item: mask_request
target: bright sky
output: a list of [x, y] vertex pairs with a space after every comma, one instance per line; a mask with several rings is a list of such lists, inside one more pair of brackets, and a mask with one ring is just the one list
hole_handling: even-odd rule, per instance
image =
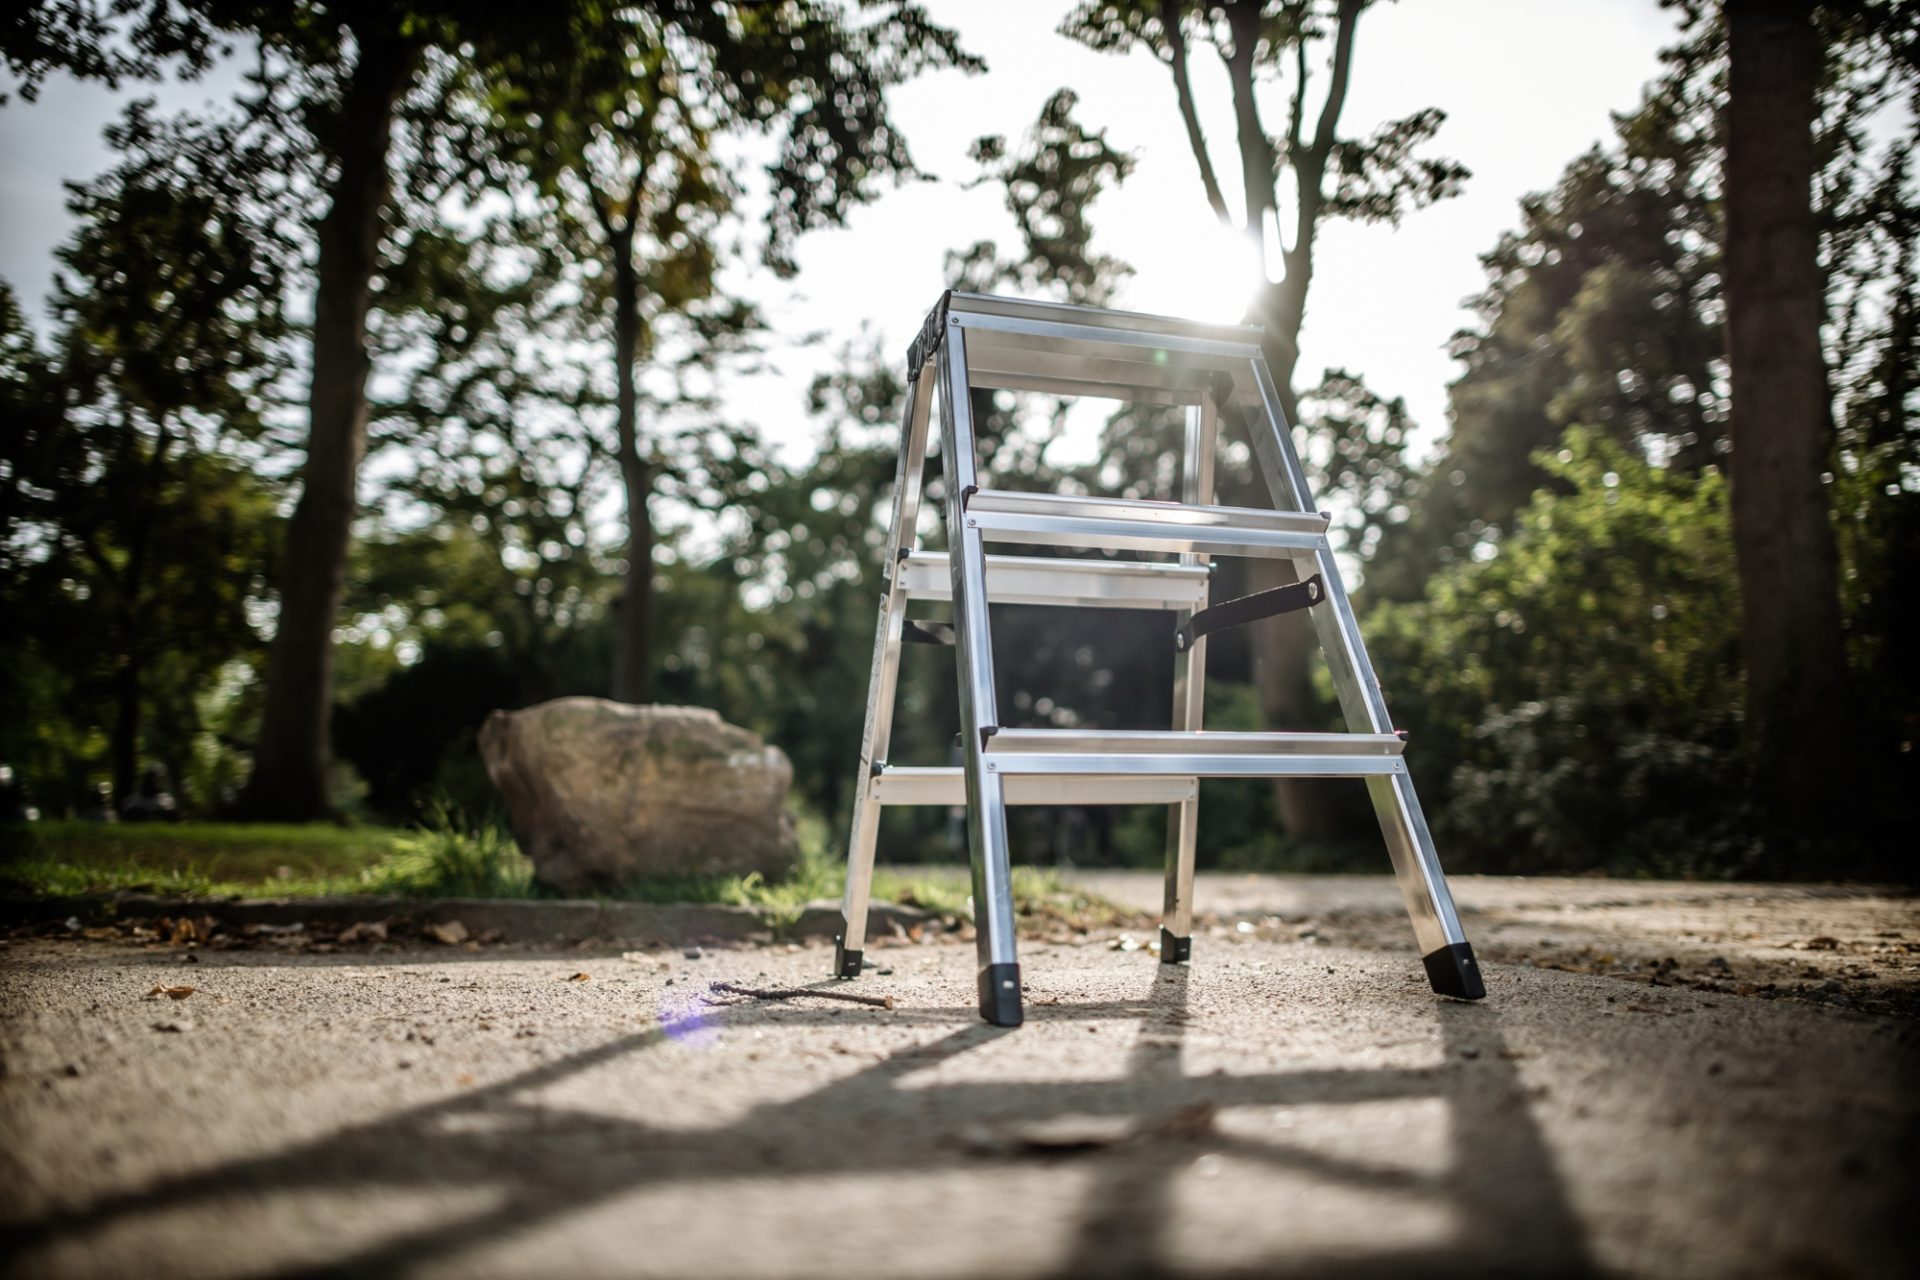
[[[961, 188], [975, 174], [966, 149], [981, 133], [1022, 134], [1055, 88], [1068, 84], [1081, 95], [1077, 117], [1138, 158], [1130, 181], [1092, 207], [1097, 249], [1129, 261], [1137, 272], [1118, 301], [1128, 308], [1217, 320], [1237, 320], [1250, 284], [1206, 204], [1164, 67], [1146, 55], [1100, 55], [1055, 34], [1066, 0], [928, 0], [927, 7], [990, 65], [984, 76], [939, 73], [897, 90], [894, 111], [919, 165], [942, 180], [893, 190], [855, 214], [846, 230], [813, 233], [799, 246], [800, 275], [789, 284], [762, 280], [762, 301], [782, 333], [825, 332], [821, 345], [774, 350], [778, 373], [738, 385], [728, 398], [729, 415], [802, 453], [813, 436], [801, 401], [808, 380], [869, 322], [899, 356], [942, 289], [944, 252], [991, 236], [1011, 243], [1014, 228], [996, 187]], [[1360, 22], [1343, 132], [1354, 136], [1431, 104], [1449, 113], [1435, 148], [1474, 171], [1464, 195], [1410, 216], [1400, 227], [1328, 224], [1321, 235], [1299, 376], [1308, 384], [1329, 364], [1359, 370], [1378, 393], [1403, 396], [1428, 441], [1444, 424], [1446, 385], [1457, 371], [1444, 346], [1468, 318], [1460, 303], [1483, 283], [1477, 257], [1518, 220], [1517, 199], [1551, 185], [1569, 160], [1610, 133], [1609, 112], [1629, 110], [1658, 68], [1657, 52], [1675, 39], [1675, 18], [1654, 0], [1402, 0], [1373, 7]], [[51, 280], [53, 248], [70, 232], [60, 180], [89, 178], [108, 163], [100, 132], [129, 94], [64, 82], [49, 85], [36, 105], [15, 100], [0, 113], [0, 271], [37, 321]], [[1238, 202], [1225, 74], [1204, 45], [1194, 51], [1195, 89], [1230, 204]], [[215, 87], [202, 84], [157, 89], [169, 109], [196, 105]], [[1285, 121], [1285, 99], [1276, 89], [1262, 108], [1269, 129]]]

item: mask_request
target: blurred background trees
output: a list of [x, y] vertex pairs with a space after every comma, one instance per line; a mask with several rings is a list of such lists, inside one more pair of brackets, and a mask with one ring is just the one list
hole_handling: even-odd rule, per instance
[[[243, 56], [252, 69], [232, 103], [171, 121], [136, 103], [113, 133], [115, 168], [70, 193], [77, 221], [44, 337], [0, 293], [0, 660], [0, 752], [50, 813], [76, 812], [163, 764], [186, 811], [411, 820], [437, 796], [477, 813], [493, 803], [472, 743], [487, 712], [570, 693], [701, 704], [765, 734], [794, 758], [798, 803], [841, 831], [851, 796], [905, 372], [900, 353], [848, 334], [808, 399], [814, 447], [789, 456], [728, 416], [718, 385], [762, 357], [767, 339], [733, 272], [790, 269], [796, 239], [917, 172], [888, 96], [921, 72], [979, 64], [913, 4], [557, 5], [501, 17], [465, 6], [38, 3], [0, 37], [19, 92], [53, 69], [113, 80]], [[1834, 543], [1827, 585], [1756, 566], [1737, 513], [1781, 506], [1740, 470], [1768, 392], [1740, 393], [1737, 183], [1726, 150], [1744, 82], [1718, 6], [1681, 6], [1684, 38], [1607, 144], [1575, 158], [1486, 254], [1440, 444], [1417, 455], [1402, 392], [1336, 369], [1300, 376], [1317, 229], [1329, 217], [1391, 222], [1459, 188], [1465, 169], [1423, 153], [1444, 120], [1437, 104], [1359, 139], [1340, 132], [1344, 86], [1365, 68], [1361, 3], [1139, 3], [1077, 5], [1062, 31], [1102, 51], [1148, 50], [1140, 95], [1181, 116], [1198, 173], [1194, 207], [1240, 229], [1302, 450], [1361, 586], [1356, 598], [1450, 868], [1750, 875], [1897, 868], [1877, 832], [1913, 815], [1920, 543], [1913, 126], [1865, 127], [1916, 94], [1916, 17], [1900, 5], [1821, 6], [1800, 38], [1810, 55], [1805, 229], [1813, 259], [1816, 420], [1799, 422], [1798, 496]], [[967, 180], [999, 191], [1019, 236], [951, 246], [953, 285], [1124, 306], [1127, 267], [1098, 243], [1099, 198], [1131, 174], [1123, 121], [1092, 119], [1066, 86], [1020, 138], [980, 138]], [[1168, 627], [1156, 616], [1005, 610], [996, 649], [1007, 723], [1146, 727], [1167, 719]], [[1112, 406], [1096, 464], [1055, 462], [1069, 407], [1040, 397], [976, 393], [985, 469], [1004, 485], [1171, 497], [1176, 417], [1151, 406]], [[1333, 785], [1278, 790], [1208, 783], [1203, 866], [1375, 868], [1367, 806]], [[1816, 701], [1842, 724], [1848, 764], [1783, 810], [1781, 749], [1821, 740], [1755, 717], [1779, 681], [1755, 671], [1756, 626], [1806, 624], [1829, 594], [1843, 661], [1824, 663]], [[1286, 618], [1215, 638], [1210, 725], [1333, 728], [1331, 685]], [[1038, 858], [1157, 862], [1159, 810], [1019, 811], [1016, 846]], [[896, 758], [945, 764], [957, 715], [949, 651], [908, 652]], [[1224, 165], [1207, 148], [1190, 65], [1201, 51], [1221, 60], [1236, 133]], [[890, 811], [889, 856], [955, 857], [949, 814]], [[1246, 442], [1226, 439], [1219, 463], [1225, 501], [1262, 494]], [[771, 204], [742, 199], [748, 168], [765, 171]], [[924, 533], [938, 545], [936, 458]], [[1288, 105], [1275, 133], [1259, 112], [1275, 94]]]

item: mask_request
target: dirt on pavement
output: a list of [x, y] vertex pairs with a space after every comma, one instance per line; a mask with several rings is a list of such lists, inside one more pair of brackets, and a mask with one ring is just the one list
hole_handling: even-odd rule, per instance
[[[826, 983], [827, 949], [776, 945], [722, 951], [480, 948], [185, 953], [157, 941], [18, 938], [0, 952], [0, 1225], [8, 1275], [190, 1275], [1137, 1276], [1604, 1274], [1704, 1276], [1911, 1274], [1920, 1023], [1823, 998], [1773, 999], [1574, 970], [1640, 962], [1620, 941], [1631, 912], [1686, 971], [1695, 941], [1739, 975], [1786, 935], [1837, 940], [1779, 960], [1838, 973], [1843, 962], [1899, 975], [1866, 940], [1916, 932], [1912, 902], [1883, 895], [1714, 904], [1698, 886], [1602, 887], [1543, 932], [1537, 913], [1569, 899], [1516, 888], [1504, 907], [1482, 893], [1467, 922], [1486, 963], [1489, 999], [1472, 1005], [1433, 997], [1403, 934], [1367, 951], [1338, 932], [1379, 915], [1381, 882], [1347, 880], [1292, 901], [1203, 881], [1202, 906], [1219, 913], [1188, 966], [1166, 967], [1115, 935], [1025, 945], [1028, 1025], [1010, 1032], [983, 1026], [973, 1011], [971, 946], [874, 942], [860, 982]], [[1540, 957], [1578, 956], [1590, 937], [1607, 941], [1597, 963], [1541, 968]]]

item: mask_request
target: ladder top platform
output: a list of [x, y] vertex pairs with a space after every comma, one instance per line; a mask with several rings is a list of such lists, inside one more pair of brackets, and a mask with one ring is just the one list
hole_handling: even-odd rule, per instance
[[1199, 339], [1257, 347], [1265, 337], [1263, 325], [1221, 324], [1149, 313], [1110, 310], [1073, 304], [1038, 301], [956, 291], [948, 294], [934, 310], [937, 315], [942, 309], [963, 316], [995, 317], [1093, 329]]
[[950, 323], [966, 331], [968, 384], [980, 388], [1119, 399], [1143, 403], [1196, 404], [1206, 397], [1250, 407], [1262, 403], [1262, 392], [1248, 363], [1260, 357], [1264, 330], [1258, 325], [1216, 324], [1165, 316], [952, 292], [934, 306], [908, 353], [909, 373], [915, 377], [940, 348]]

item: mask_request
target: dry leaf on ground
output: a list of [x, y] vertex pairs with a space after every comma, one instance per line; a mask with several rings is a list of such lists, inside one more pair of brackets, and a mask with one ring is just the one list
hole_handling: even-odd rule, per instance
[[1215, 1103], [1203, 1101], [1180, 1107], [1168, 1115], [1158, 1127], [1159, 1134], [1164, 1137], [1183, 1140], [1196, 1140], [1211, 1136], [1214, 1132], [1219, 1109]]
[[172, 986], [156, 984], [144, 998], [150, 1000], [156, 999], [164, 996], [176, 1000], [183, 1000], [195, 993], [196, 988], [188, 985]]
[[454, 920], [441, 923], [428, 924], [423, 931], [426, 935], [442, 945], [456, 946], [468, 940], [468, 931], [462, 922]]
[[970, 1125], [959, 1136], [961, 1145], [979, 1154], [1010, 1154], [1059, 1155], [1089, 1152], [1109, 1148], [1125, 1142], [1135, 1135], [1134, 1121], [1131, 1116], [1067, 1113], [1043, 1119], [998, 1125]]

